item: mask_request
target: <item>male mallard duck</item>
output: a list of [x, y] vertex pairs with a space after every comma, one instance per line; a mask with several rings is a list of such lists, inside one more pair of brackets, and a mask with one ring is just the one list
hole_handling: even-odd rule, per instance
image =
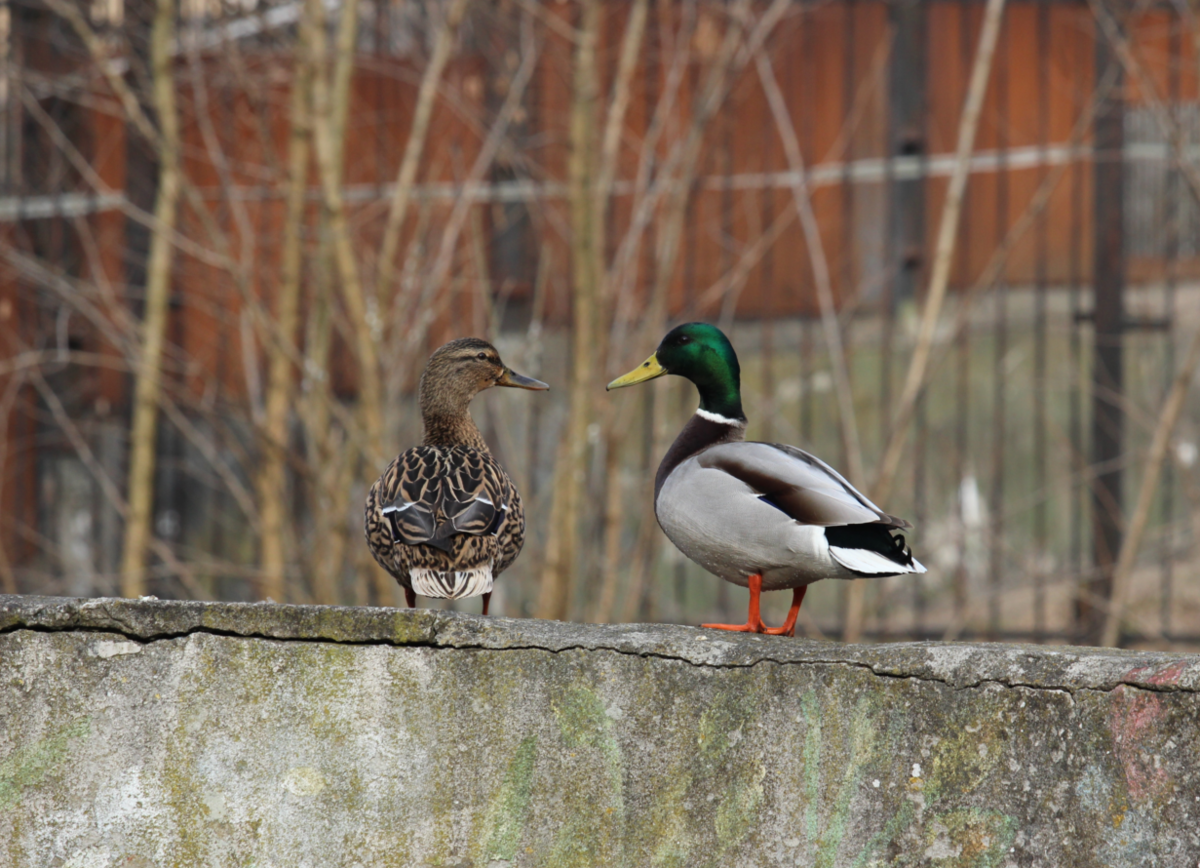
[[417, 595], [454, 599], [483, 595], [483, 614], [487, 615], [494, 579], [515, 560], [524, 542], [524, 517], [520, 498], [509, 477], [491, 454], [467, 408], [475, 395], [493, 385], [545, 391], [547, 384], [512, 372], [501, 360], [496, 349], [484, 340], [463, 337], [443, 345], [430, 358], [420, 380], [420, 406], [425, 431], [424, 444], [407, 450], [395, 458], [371, 488], [366, 499], [365, 535], [373, 556], [404, 588], [407, 604], [414, 608]]
[[[743, 441], [747, 422], [741, 406], [739, 361], [727, 337], [715, 326], [692, 322], [669, 331], [653, 355], [634, 370], [608, 384], [609, 391], [669, 374], [681, 375], [697, 386], [701, 404], [661, 461], [655, 480], [655, 514], [665, 534], [687, 557], [721, 578], [750, 590], [748, 619], [745, 625], [706, 624], [702, 626], [733, 631], [793, 635], [796, 619], [808, 585], [823, 578], [851, 579], [926, 572], [894, 531], [910, 528], [910, 523], [881, 511], [832, 468], [810, 454], [788, 445]], [[759, 613], [761, 591], [793, 588], [793, 601], [785, 624], [779, 629], [766, 628]]]

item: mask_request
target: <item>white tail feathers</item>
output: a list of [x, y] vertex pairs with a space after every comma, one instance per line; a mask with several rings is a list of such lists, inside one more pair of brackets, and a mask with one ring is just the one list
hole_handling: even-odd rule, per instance
[[491, 591], [493, 584], [491, 564], [462, 571], [444, 571], [429, 569], [412, 569], [409, 573], [413, 591], [423, 597], [457, 599], [481, 595]]
[[868, 549], [839, 547], [830, 545], [828, 550], [835, 561], [851, 571], [868, 576], [885, 576], [905, 574], [921, 574], [926, 572], [926, 568], [913, 557], [911, 566], [903, 565], [877, 552]]

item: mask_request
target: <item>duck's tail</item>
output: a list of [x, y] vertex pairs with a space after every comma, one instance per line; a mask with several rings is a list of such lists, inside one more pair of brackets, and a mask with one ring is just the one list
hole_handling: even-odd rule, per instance
[[880, 524], [858, 524], [825, 528], [831, 557], [846, 569], [865, 577], [877, 577], [906, 574], [923, 574], [927, 569], [913, 557], [902, 534], [893, 534], [889, 528]]
[[422, 568], [410, 569], [410, 581], [416, 594], [427, 597], [457, 599], [476, 596], [491, 592], [493, 584], [493, 577], [491, 563], [482, 566], [465, 570], [441, 570]]

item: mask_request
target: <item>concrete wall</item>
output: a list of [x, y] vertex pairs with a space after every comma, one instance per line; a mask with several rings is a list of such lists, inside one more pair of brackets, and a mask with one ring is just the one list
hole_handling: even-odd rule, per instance
[[1191, 866], [1200, 861], [1200, 656], [1018, 646], [931, 644], [852, 646], [647, 625], [602, 627], [397, 610], [0, 597], [0, 865], [74, 868], [380, 866], [932, 866]]

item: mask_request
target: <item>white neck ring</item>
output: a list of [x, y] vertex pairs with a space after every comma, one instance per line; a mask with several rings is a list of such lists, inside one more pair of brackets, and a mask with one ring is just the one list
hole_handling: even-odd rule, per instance
[[706, 420], [719, 424], [730, 426], [739, 426], [743, 424], [741, 420], [729, 418], [703, 409], [697, 408], [695, 414]]

